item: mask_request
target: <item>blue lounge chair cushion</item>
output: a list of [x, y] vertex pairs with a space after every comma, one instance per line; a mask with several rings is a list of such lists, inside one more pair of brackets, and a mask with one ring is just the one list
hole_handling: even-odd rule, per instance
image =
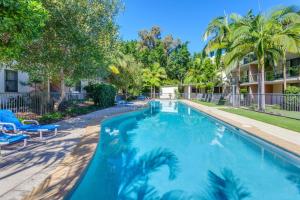
[[18, 128], [18, 127], [23, 125], [20, 121], [14, 114], [12, 111], [8, 110], [0, 110], [0, 122], [11, 123], [15, 124], [17, 128]]
[[[15, 116], [13, 112], [9, 110], [0, 110], [0, 122], [11, 123], [15, 124], [17, 129], [22, 131], [31, 132], [36, 132], [41, 130], [46, 131], [53, 131], [60, 126], [56, 125], [37, 125], [31, 124], [25, 125], [21, 123], [19, 119]], [[7, 130], [13, 130], [13, 127], [4, 125], [6, 126], [3, 127]]]
[[10, 135], [2, 133], [0, 133], [0, 144], [11, 144], [19, 142], [24, 140], [28, 138], [30, 137], [28, 135], [20, 134], [14, 135]]
[[24, 125], [17, 128], [20, 129], [18, 130], [29, 132], [45, 131], [53, 131], [60, 126], [56, 125]]

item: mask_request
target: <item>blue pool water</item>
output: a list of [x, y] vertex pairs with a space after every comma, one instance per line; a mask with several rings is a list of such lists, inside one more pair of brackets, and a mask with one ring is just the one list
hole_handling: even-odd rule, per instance
[[128, 199], [205, 199], [211, 200], [238, 199], [285, 200], [295, 200], [300, 199], [300, 173], [299, 162], [286, 158], [273, 149], [264, 144], [246, 136], [242, 133], [206, 115], [191, 108], [184, 104], [173, 101], [152, 102], [148, 109], [113, 118], [104, 122], [101, 129], [100, 141], [95, 155], [83, 178], [75, 189], [70, 195], [68, 199], [77, 200], [97, 199], [101, 200]]

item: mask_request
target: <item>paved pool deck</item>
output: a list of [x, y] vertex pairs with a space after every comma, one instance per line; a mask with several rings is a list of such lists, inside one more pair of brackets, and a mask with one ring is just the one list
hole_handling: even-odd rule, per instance
[[132, 105], [128, 106], [117, 106], [101, 110], [81, 116], [62, 121], [56, 124], [61, 125], [57, 136], [48, 140], [47, 144], [29, 142], [27, 147], [22, 150], [18, 151], [6, 156], [0, 157], [0, 199], [7, 200], [32, 199], [63, 199], [64, 195], [75, 185], [81, 174], [91, 159], [95, 151], [98, 141], [100, 128], [99, 124], [104, 119], [124, 113], [134, 111], [146, 105], [146, 102], [136, 102]]
[[282, 148], [293, 153], [300, 156], [300, 133], [269, 124], [259, 121], [231, 113], [220, 110], [214, 107], [210, 107], [206, 106], [187, 100], [180, 100], [180, 101], [201, 111], [220, 120], [230, 124], [238, 128], [247, 132], [252, 135], [262, 139]]

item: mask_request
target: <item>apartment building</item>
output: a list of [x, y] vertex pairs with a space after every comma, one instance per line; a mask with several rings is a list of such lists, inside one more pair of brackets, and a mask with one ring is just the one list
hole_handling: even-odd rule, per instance
[[[286, 61], [286, 81], [288, 86], [296, 86], [300, 87], [300, 56], [298, 55], [288, 54], [286, 60], [282, 61], [277, 64], [272, 64], [266, 63], [264, 78], [265, 82], [265, 94], [283, 94], [283, 67], [282, 63]], [[242, 59], [239, 64], [239, 67], [235, 67], [231, 72], [232, 79], [231, 84], [234, 86], [239, 85], [240, 90], [247, 90], [247, 93], [254, 94], [258, 93], [258, 80], [259, 72], [258, 65], [256, 57], [252, 53]]]
[[[1, 68], [0, 69], [0, 94], [5, 94], [26, 93], [33, 92], [36, 88], [33, 86], [29, 84], [29, 76], [27, 73], [15, 70], [5, 67]], [[84, 92], [84, 88], [88, 83], [90, 81], [84, 80], [78, 82], [75, 86], [71, 87], [66, 87], [66, 91], [69, 93], [79, 93]], [[59, 92], [60, 88], [59, 84], [51, 84], [51, 92]]]

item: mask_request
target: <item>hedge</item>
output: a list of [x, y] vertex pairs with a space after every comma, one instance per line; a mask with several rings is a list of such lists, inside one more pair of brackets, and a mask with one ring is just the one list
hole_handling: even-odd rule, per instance
[[90, 84], [84, 88], [87, 91], [88, 97], [93, 99], [94, 104], [102, 108], [106, 108], [109, 107], [114, 106], [115, 102], [115, 98], [117, 90], [113, 85], [107, 84], [103, 84], [103, 83], [101, 84]]

